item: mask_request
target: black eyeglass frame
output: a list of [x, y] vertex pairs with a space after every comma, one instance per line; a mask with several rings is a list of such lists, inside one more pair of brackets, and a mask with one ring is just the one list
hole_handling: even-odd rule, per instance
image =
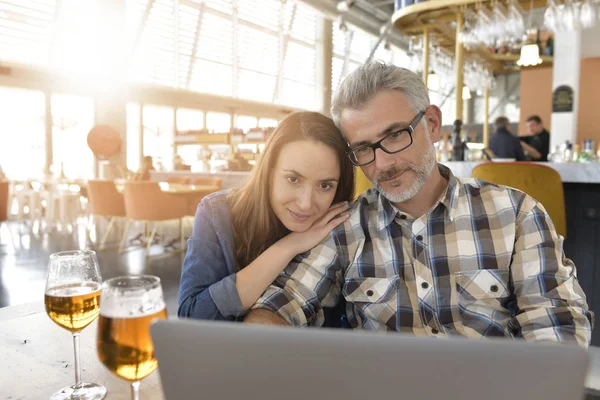
[[[412, 145], [413, 141], [412, 135], [417, 125], [425, 114], [427, 110], [417, 113], [415, 117], [407, 127], [391, 132], [384, 137], [380, 140], [372, 144], [365, 145], [352, 149], [347, 152], [347, 155], [354, 166], [365, 166], [375, 161], [376, 155], [376, 149], [380, 148], [383, 151], [388, 154], [396, 154], [406, 149]], [[408, 132], [410, 139], [410, 143], [406, 146], [396, 151], [390, 151], [385, 148], [381, 143], [385, 140], [392, 135], [397, 134], [403, 132]], [[353, 155], [355, 151], [364, 149], [367, 148], [371, 148], [373, 151], [373, 158], [371, 161], [364, 163], [359, 163], [357, 158]], [[352, 158], [356, 158], [356, 162], [354, 159]]]

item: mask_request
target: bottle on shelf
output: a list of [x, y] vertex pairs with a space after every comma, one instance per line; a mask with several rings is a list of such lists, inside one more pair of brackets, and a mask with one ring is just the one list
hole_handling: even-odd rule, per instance
[[546, 42], [546, 45], [544, 49], [544, 55], [549, 56], [553, 56], [554, 48], [554, 41], [552, 37], [549, 37]]

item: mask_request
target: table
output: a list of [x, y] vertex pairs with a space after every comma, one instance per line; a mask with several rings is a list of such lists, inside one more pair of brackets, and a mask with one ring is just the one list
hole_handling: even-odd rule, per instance
[[[73, 357], [73, 346], [70, 333], [54, 324], [46, 315], [43, 303], [37, 302], [22, 305], [0, 308], [0, 315], [0, 399], [46, 399], [57, 390], [74, 382]], [[96, 353], [96, 321], [81, 332], [81, 350], [82, 376], [84, 381], [103, 384], [108, 389], [107, 400], [129, 400], [129, 384], [113, 375], [101, 364]], [[589, 399], [600, 395], [600, 347], [590, 347], [590, 366], [585, 384]], [[145, 400], [164, 400], [158, 370], [142, 381], [140, 397]]]
[[160, 182], [159, 185], [162, 191], [166, 193], [173, 194], [189, 194], [204, 193], [209, 194], [215, 192], [219, 190], [218, 186], [210, 185], [194, 185], [164, 182]]
[[[46, 314], [43, 302], [0, 308], [0, 399], [48, 399], [55, 391], [74, 383], [73, 352], [73, 341], [69, 332], [52, 322]], [[112, 374], [99, 361], [96, 351], [96, 321], [82, 331], [80, 355], [83, 381], [103, 384], [108, 389], [107, 400], [130, 400], [129, 384]], [[140, 393], [142, 400], [164, 400], [158, 370], [142, 381]]]
[[[170, 194], [182, 195], [193, 194], [204, 194], [206, 195], [214, 192], [219, 191], [219, 187], [214, 185], [195, 185], [175, 183], [162, 182], [158, 182], [160, 188], [162, 192]], [[124, 190], [125, 180], [119, 180], [114, 182], [118, 192], [122, 193]]]

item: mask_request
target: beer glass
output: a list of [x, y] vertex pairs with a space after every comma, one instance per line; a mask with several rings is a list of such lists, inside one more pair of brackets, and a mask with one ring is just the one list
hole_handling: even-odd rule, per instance
[[156, 319], [166, 319], [167, 316], [160, 279], [154, 276], [143, 275], [141, 276], [125, 276], [109, 279], [103, 283], [101, 299], [102, 306], [98, 325], [97, 344], [97, 349], [100, 360], [111, 372], [131, 383], [131, 400], [138, 400], [140, 381], [157, 369], [158, 363], [154, 355], [154, 348], [150, 332], [151, 322]]
[[81, 369], [79, 357], [79, 344], [80, 334], [83, 329], [96, 319], [100, 310], [101, 277], [95, 252], [90, 250], [80, 250], [55, 253], [51, 255], [47, 275], [45, 293], [45, 306], [48, 316], [58, 325], [72, 333], [74, 345], [74, 355], [75, 385], [63, 388], [52, 395], [51, 400], [69, 399], [88, 400], [102, 399], [107, 394], [104, 386], [93, 383], [84, 383], [81, 379]]

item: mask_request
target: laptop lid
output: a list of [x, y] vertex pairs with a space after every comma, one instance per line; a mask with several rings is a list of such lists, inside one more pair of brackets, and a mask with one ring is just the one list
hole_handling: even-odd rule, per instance
[[180, 320], [159, 320], [151, 328], [164, 391], [167, 400], [202, 398], [225, 400], [242, 400], [370, 399], [423, 399], [498, 400], [512, 398], [532, 400], [578, 400], [582, 398], [588, 360], [586, 351], [573, 345], [529, 343], [515, 340], [476, 340], [460, 338], [441, 339], [409, 336], [395, 333], [380, 333], [334, 329], [304, 329], [223, 322]]

